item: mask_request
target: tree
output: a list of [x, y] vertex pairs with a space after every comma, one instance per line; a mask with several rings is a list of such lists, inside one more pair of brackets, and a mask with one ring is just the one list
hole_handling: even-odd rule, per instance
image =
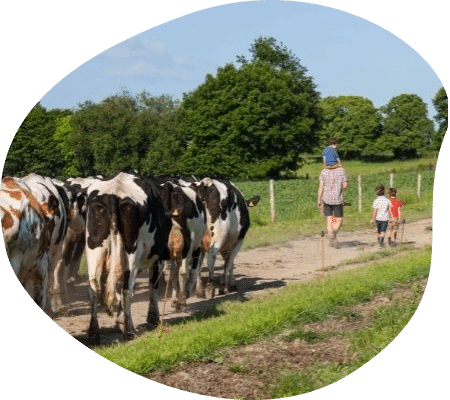
[[[182, 159], [186, 172], [202, 175], [219, 175], [229, 177], [248, 177], [252, 178], [277, 177], [281, 172], [298, 168], [301, 161], [300, 153], [310, 151], [317, 145], [316, 128], [319, 122], [318, 109], [319, 94], [315, 91], [311, 78], [304, 76], [305, 68], [298, 69], [298, 75], [293, 69], [287, 70], [274, 62], [254, 53], [254, 58], [250, 63], [241, 56], [239, 68], [230, 63], [218, 69], [216, 76], [207, 75], [205, 82], [194, 91], [184, 95], [182, 108], [188, 147]], [[274, 53], [280, 52], [278, 48], [273, 46]], [[280, 56], [286, 54], [281, 50]], [[274, 45], [272, 39], [269, 44]]]
[[339, 143], [339, 153], [342, 158], [355, 158], [370, 155], [377, 153], [376, 142], [382, 131], [382, 117], [378, 110], [374, 107], [372, 101], [362, 97], [356, 96], [332, 96], [324, 99], [320, 105], [322, 112], [322, 126], [319, 135], [321, 148], [326, 146], [328, 139], [334, 137], [338, 139]]
[[[308, 93], [310, 97], [316, 101], [319, 101], [321, 95], [316, 90], [316, 86], [313, 81], [312, 77], [307, 76], [307, 68], [301, 65], [300, 59], [293, 54], [281, 41], [279, 46], [274, 37], [260, 37], [254, 41], [249, 50], [252, 57], [250, 62], [256, 62], [260, 61], [265, 62], [276, 69], [287, 72], [292, 73], [296, 78], [302, 87], [302, 91]], [[250, 63], [243, 55], [239, 56], [237, 56], [237, 62], [243, 65]]]
[[396, 158], [409, 158], [417, 156], [418, 150], [423, 149], [434, 133], [433, 123], [427, 116], [427, 106], [419, 96], [414, 94], [402, 94], [391, 99], [387, 105], [381, 108], [384, 118], [384, 131], [379, 142], [379, 148], [392, 151]]
[[442, 143], [445, 134], [448, 128], [448, 98], [445, 90], [442, 86], [437, 92], [433, 100], [433, 104], [437, 111], [437, 113], [434, 118], [439, 125], [438, 129], [435, 136], [433, 146], [435, 149], [439, 149]]
[[173, 166], [175, 157], [171, 153], [178, 154], [179, 150], [174, 143], [165, 138], [180, 132], [177, 105], [170, 96], [164, 96], [154, 97], [145, 92], [134, 97], [126, 92], [108, 97], [99, 103], [86, 102], [80, 105], [78, 110], [70, 120], [70, 126], [67, 139], [61, 143], [65, 159], [68, 163], [68, 171], [78, 171], [80, 175], [112, 174], [126, 167], [131, 167], [147, 173], [154, 173], [159, 168], [158, 173], [168, 173], [161, 170], [158, 150], [165, 154], [164, 163]]
[[61, 177], [63, 174], [64, 162], [60, 152], [55, 148], [55, 144], [53, 136], [55, 132], [57, 121], [71, 113], [67, 110], [54, 109], [49, 111], [38, 102], [26, 117], [19, 128], [10, 146], [3, 171], [3, 175], [23, 176], [33, 172], [44, 175], [54, 177]]

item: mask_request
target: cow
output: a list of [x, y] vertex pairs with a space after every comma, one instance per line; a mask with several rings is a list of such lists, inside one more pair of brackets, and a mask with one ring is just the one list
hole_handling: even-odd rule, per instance
[[60, 245], [67, 229], [67, 216], [66, 212], [68, 202], [63, 192], [54, 185], [51, 179], [35, 174], [31, 174], [23, 178], [6, 177], [2, 179], [2, 187], [0, 193], [0, 208], [2, 216], [2, 229], [8, 256], [14, 271], [25, 288], [31, 280], [32, 285], [31, 294], [38, 305], [49, 313], [49, 284], [61, 247]]
[[[89, 280], [89, 293], [91, 308], [91, 319], [88, 331], [90, 344], [97, 344], [101, 341], [97, 315], [99, 300], [105, 307], [110, 317], [116, 311], [116, 324], [127, 340], [135, 335], [131, 312], [131, 297], [137, 275], [140, 269], [148, 268], [150, 276], [156, 276], [154, 266], [157, 259], [163, 256], [166, 251], [171, 227], [171, 219], [167, 217], [160, 197], [153, 181], [135, 174], [121, 172], [112, 178], [96, 181], [90, 185], [87, 192], [86, 251]], [[149, 288], [150, 300], [148, 322], [153, 325], [157, 325], [159, 321], [159, 313], [156, 295], [155, 278]]]
[[[246, 234], [250, 226], [249, 212], [248, 208], [257, 205], [260, 196], [256, 196], [249, 200], [245, 200], [243, 195], [236, 186], [226, 179], [207, 177], [198, 182], [190, 184], [195, 189], [199, 197], [205, 205], [207, 217], [207, 228], [202, 243], [202, 250], [199, 263], [199, 267], [196, 271], [196, 293], [198, 297], [205, 297], [213, 298], [215, 294], [214, 279], [214, 267], [217, 255], [221, 254], [224, 260], [224, 285], [219, 287], [219, 294], [224, 294], [236, 289], [233, 270], [234, 266], [234, 260], [242, 245]], [[205, 254], [207, 258], [208, 280], [206, 294], [201, 279], [201, 264]]]
[[67, 300], [68, 292], [67, 286], [68, 282], [75, 283], [79, 278], [78, 274], [81, 258], [85, 248], [86, 210], [86, 204], [87, 190], [90, 185], [97, 180], [101, 180], [103, 178], [99, 176], [98, 177], [78, 178], [70, 178], [63, 182], [53, 179], [53, 183], [62, 191], [65, 192], [68, 199], [68, 226], [62, 242], [62, 247], [60, 256], [56, 263], [52, 285], [52, 307], [55, 311], [62, 306]]
[[188, 186], [189, 182], [187, 180], [174, 179], [156, 186], [160, 195], [165, 209], [166, 215], [171, 218], [172, 226], [168, 242], [168, 251], [163, 259], [169, 258], [169, 281], [174, 289], [172, 305], [179, 311], [186, 307], [186, 298], [189, 297], [189, 290], [188, 283], [192, 268], [196, 269], [199, 259], [201, 242], [205, 232], [206, 226], [206, 215], [204, 206], [194, 190]]

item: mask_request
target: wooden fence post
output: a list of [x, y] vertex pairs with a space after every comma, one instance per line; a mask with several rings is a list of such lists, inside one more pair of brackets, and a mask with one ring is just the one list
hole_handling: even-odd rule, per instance
[[358, 206], [359, 212], [362, 212], [362, 192], [361, 179], [361, 175], [358, 175]]
[[271, 221], [274, 222], [275, 220], [275, 203], [274, 184], [274, 180], [272, 179], [269, 180], [270, 199], [270, 209]]
[[417, 187], [417, 195], [420, 200], [421, 192], [421, 174], [418, 174]]
[[394, 187], [394, 174], [392, 173], [390, 173], [390, 186], [388, 187]]

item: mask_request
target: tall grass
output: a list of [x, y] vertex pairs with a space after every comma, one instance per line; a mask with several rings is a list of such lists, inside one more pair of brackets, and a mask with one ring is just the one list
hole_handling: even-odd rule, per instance
[[158, 369], [167, 369], [182, 361], [186, 362], [213, 357], [215, 351], [223, 347], [250, 342], [258, 338], [273, 334], [289, 326], [318, 321], [324, 319], [331, 313], [335, 312], [344, 306], [368, 300], [376, 293], [392, 289], [396, 284], [418, 279], [428, 275], [430, 262], [431, 248], [414, 251], [395, 261], [376, 264], [369, 267], [357, 269], [330, 276], [323, 280], [315, 280], [299, 284], [292, 284], [276, 292], [258, 296], [243, 303], [227, 302], [218, 305], [209, 318], [194, 318], [180, 325], [166, 327], [162, 335], [160, 331], [150, 332], [131, 342], [124, 344], [117, 344], [95, 349], [99, 354], [125, 368], [138, 373], [143, 373]]

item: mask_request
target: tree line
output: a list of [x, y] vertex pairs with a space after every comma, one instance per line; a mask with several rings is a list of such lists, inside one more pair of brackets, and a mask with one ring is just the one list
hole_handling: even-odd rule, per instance
[[251, 44], [249, 59], [242, 55], [237, 56], [236, 63], [229, 63], [218, 69], [216, 75], [208, 74], [201, 85], [178, 101], [169, 95], [153, 96], [145, 91], [135, 96], [125, 92], [112, 95], [97, 103], [89, 101], [79, 104], [76, 110], [47, 109], [38, 103], [25, 118], [13, 140], [5, 162], [3, 175], [22, 176], [31, 172], [61, 178], [113, 173], [125, 167], [132, 167], [147, 175], [166, 174], [190, 174], [252, 179], [273, 178], [299, 170], [307, 154], [319, 155], [329, 138], [334, 137], [340, 141], [339, 152], [342, 159], [352, 159], [388, 157], [401, 159], [419, 156], [425, 149], [438, 151], [448, 126], [448, 99], [444, 87], [440, 88], [432, 100], [437, 112], [436, 116], [437, 130], [428, 115], [427, 104], [416, 94], [402, 94], [393, 98], [384, 106], [377, 109], [369, 99], [358, 96], [333, 96], [321, 98], [313, 79], [297, 57], [285, 46], [272, 38], [260, 37]]

